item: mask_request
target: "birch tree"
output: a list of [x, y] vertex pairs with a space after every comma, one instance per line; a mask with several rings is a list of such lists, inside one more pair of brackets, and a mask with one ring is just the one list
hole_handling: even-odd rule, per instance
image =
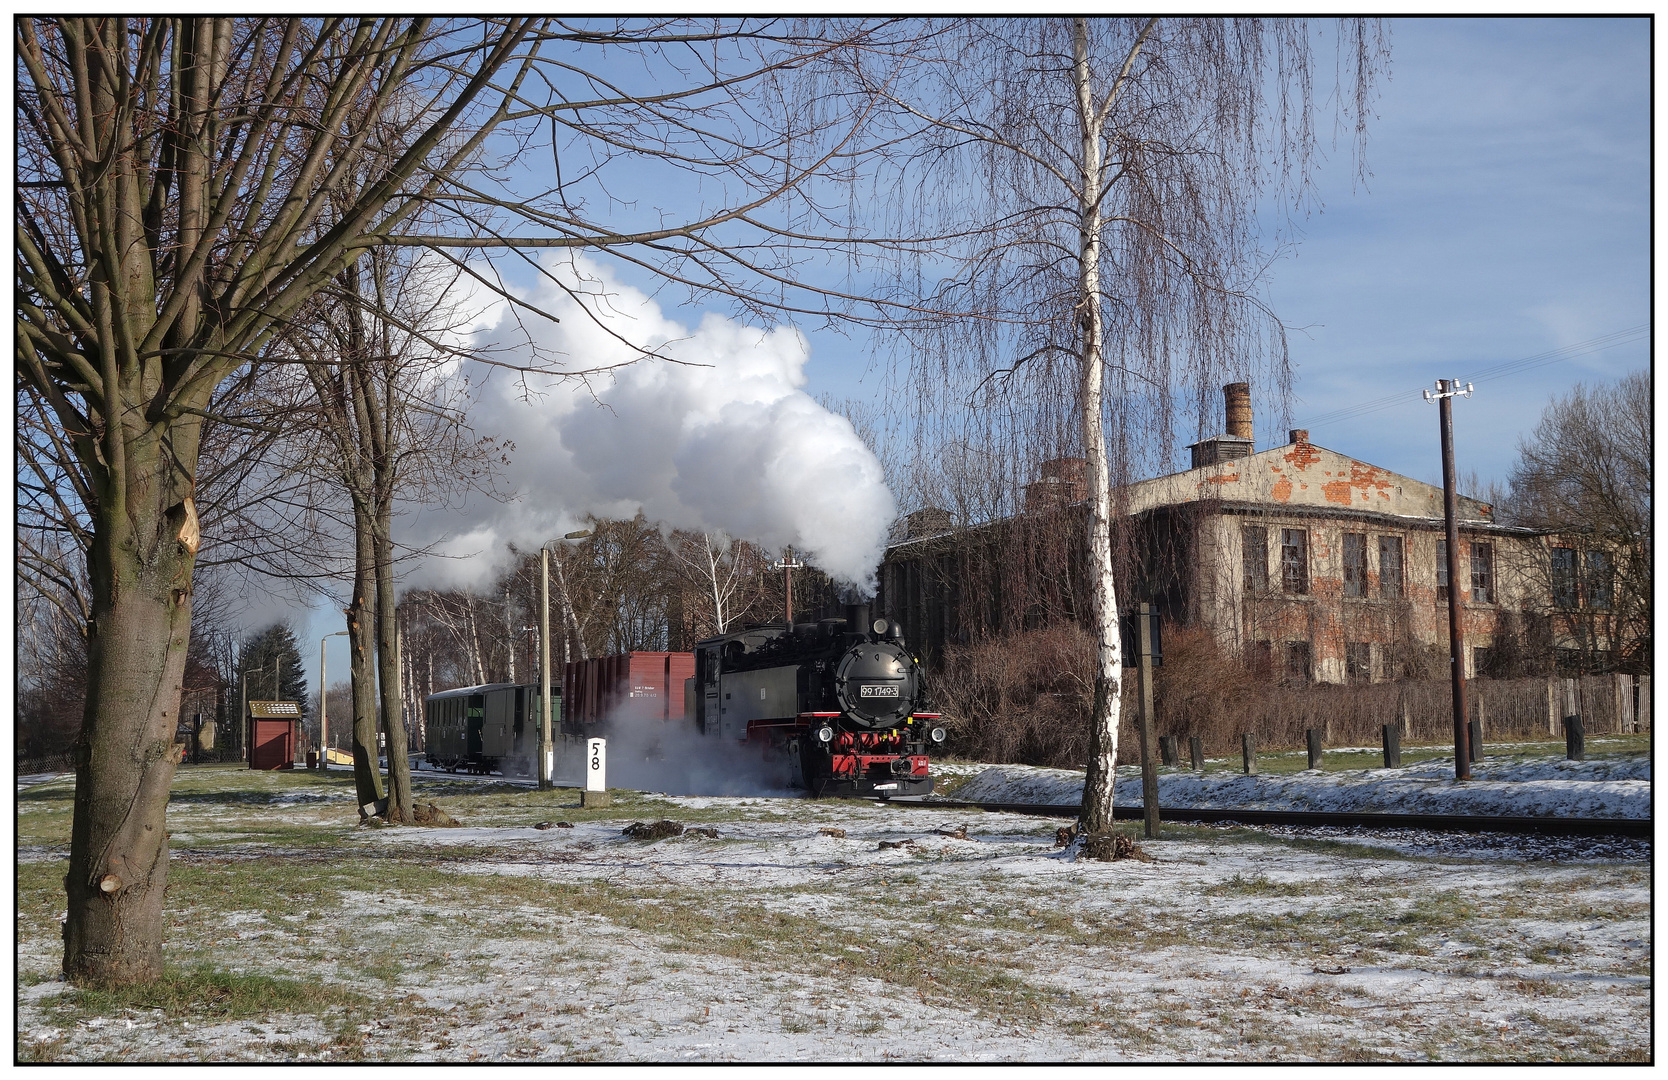
[[[904, 272], [871, 310], [906, 331], [912, 352], [908, 361], [926, 425], [942, 442], [996, 429], [1007, 453], [1052, 456], [1074, 451], [1088, 460], [1086, 547], [1097, 658], [1081, 829], [1101, 832], [1111, 826], [1122, 670], [1113, 543], [1116, 482], [1129, 479], [1133, 464], [1165, 459], [1175, 413], [1196, 405], [1201, 427], [1219, 382], [1259, 371], [1277, 391], [1290, 386], [1283, 327], [1257, 293], [1273, 251], [1259, 205], [1290, 215], [1305, 207], [1318, 154], [1314, 129], [1314, 29], [1300, 19], [1076, 18], [964, 21], [936, 25], [913, 42], [906, 75], [872, 76], [873, 52], [852, 53], [851, 67], [894, 124], [894, 182], [874, 204], [893, 211], [859, 238], [863, 252], [892, 252]], [[1375, 22], [1336, 23], [1340, 115], [1359, 149], [1372, 87], [1387, 54]]]

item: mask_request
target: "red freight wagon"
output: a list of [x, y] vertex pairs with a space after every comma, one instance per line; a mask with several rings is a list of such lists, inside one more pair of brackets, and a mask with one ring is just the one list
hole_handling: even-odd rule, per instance
[[567, 663], [564, 670], [562, 708], [562, 729], [573, 735], [594, 732], [594, 725], [603, 721], [642, 720], [681, 721], [685, 719], [684, 683], [694, 676], [694, 654], [690, 652], [634, 652]]

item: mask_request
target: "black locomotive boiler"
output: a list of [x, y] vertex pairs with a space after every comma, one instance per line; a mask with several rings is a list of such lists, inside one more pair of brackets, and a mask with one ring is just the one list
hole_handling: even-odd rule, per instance
[[686, 705], [703, 735], [716, 739], [762, 741], [788, 756], [794, 782], [816, 796], [923, 795], [932, 791], [928, 751], [946, 738], [937, 711], [931, 711], [920, 663], [906, 649], [898, 623], [883, 619], [869, 620], [867, 605], [848, 605], [845, 619], [831, 618], [812, 623], [760, 625], [701, 641], [695, 647], [695, 677], [688, 682]]

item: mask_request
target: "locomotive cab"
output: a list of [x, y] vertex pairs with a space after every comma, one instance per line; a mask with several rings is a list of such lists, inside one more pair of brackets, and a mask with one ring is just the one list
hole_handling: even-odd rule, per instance
[[817, 795], [881, 796], [928, 794], [932, 789], [928, 753], [936, 729], [937, 712], [930, 712], [920, 663], [906, 649], [898, 625], [885, 619], [869, 620], [866, 605], [851, 605], [845, 618], [790, 626], [784, 623], [753, 627], [697, 643], [695, 676], [688, 692], [699, 728], [707, 737], [764, 742], [787, 755], [797, 784]]

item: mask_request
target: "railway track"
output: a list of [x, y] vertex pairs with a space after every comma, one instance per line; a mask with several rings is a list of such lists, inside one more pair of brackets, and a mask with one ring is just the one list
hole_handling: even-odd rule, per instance
[[[1652, 834], [1652, 821], [1637, 819], [1519, 817], [1455, 815], [1172, 808], [1159, 807], [1160, 821], [1182, 824], [1220, 824], [1363, 828], [1379, 830], [1414, 829], [1448, 832], [1492, 832], [1576, 836], [1614, 836], [1649, 839]], [[947, 809], [974, 809], [1041, 816], [1078, 817], [1079, 805], [995, 803], [980, 803], [950, 800], [897, 800], [893, 805]], [[1141, 820], [1144, 814], [1141, 805], [1114, 807], [1114, 818], [1122, 820]]]

